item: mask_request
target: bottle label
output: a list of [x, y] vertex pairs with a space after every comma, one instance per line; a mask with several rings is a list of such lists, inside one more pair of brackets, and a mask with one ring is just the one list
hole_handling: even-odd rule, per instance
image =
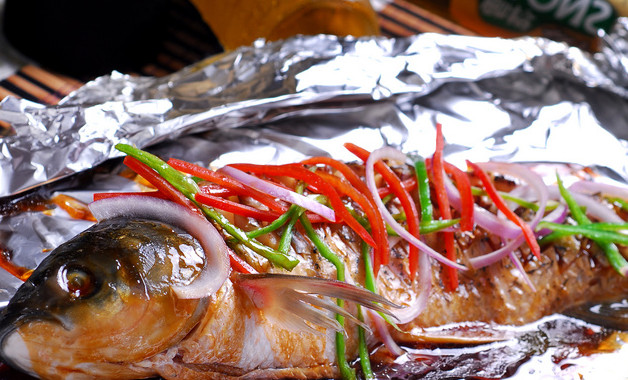
[[522, 33], [528, 32], [544, 22], [553, 22], [576, 30], [589, 35], [596, 35], [599, 29], [608, 30], [613, 24], [617, 17], [617, 13], [611, 4], [605, 0], [478, 0], [479, 14], [487, 21], [500, 27]]

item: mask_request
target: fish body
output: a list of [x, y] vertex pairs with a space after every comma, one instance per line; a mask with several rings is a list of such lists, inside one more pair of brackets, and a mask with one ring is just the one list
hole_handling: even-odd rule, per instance
[[[55, 249], [42, 263], [17, 293], [3, 313], [0, 322], [0, 353], [12, 365], [38, 377], [54, 379], [83, 378], [139, 378], [159, 376], [167, 379], [280, 378], [339, 378], [333, 330], [310, 324], [308, 329], [300, 328], [289, 315], [290, 304], [270, 305], [284, 295], [281, 285], [285, 274], [307, 278], [335, 279], [336, 269], [318, 253], [312, 242], [297, 229], [289, 252], [300, 259], [299, 265], [290, 272], [270, 266], [267, 275], [257, 278], [232, 273], [215, 294], [197, 299], [181, 299], [172, 288], [191, 282], [201, 270], [203, 253], [197, 242], [183, 231], [160, 222], [120, 217], [103, 221]], [[455, 244], [459, 262], [470, 269], [460, 273], [460, 285], [453, 291], [444, 290], [442, 266], [427, 262], [432, 275], [431, 290], [425, 310], [388, 331], [397, 342], [410, 345], [434, 341], [425, 330], [429, 327], [469, 321], [493, 324], [521, 325], [584, 302], [605, 299], [628, 291], [628, 280], [614, 272], [599, 248], [588, 239], [577, 236], [564, 237], [544, 247], [540, 260], [533, 257], [524, 244], [514, 252], [522, 260], [529, 284], [507, 259], [477, 270], [469, 266], [469, 259], [494, 250], [500, 243], [496, 237], [477, 226], [473, 231], [455, 232]], [[426, 285], [407, 276], [408, 242], [401, 240], [391, 243], [391, 261], [378, 272], [378, 292], [388, 301], [406, 308], [390, 313], [403, 313], [412, 308]], [[349, 284], [363, 284], [365, 275], [361, 254], [362, 239], [346, 225], [320, 223], [315, 231], [344, 264]], [[356, 326], [349, 321], [345, 326], [347, 358], [356, 358], [358, 349]], [[428, 234], [423, 237], [428, 244], [439, 252], [443, 244], [438, 234]], [[278, 285], [275, 289], [262, 285], [273, 281]], [[365, 320], [374, 329], [375, 316]], [[370, 334], [370, 343], [376, 344], [379, 337]]]

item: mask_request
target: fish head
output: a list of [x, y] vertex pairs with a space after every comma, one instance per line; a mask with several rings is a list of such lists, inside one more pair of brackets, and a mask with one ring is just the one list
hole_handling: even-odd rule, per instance
[[195, 239], [162, 223], [144, 220], [132, 220], [117, 218], [97, 224], [52, 251], [18, 290], [0, 317], [0, 354], [7, 363], [26, 372], [42, 377], [63, 378], [70, 373], [82, 372], [91, 376], [134, 378], [150, 375], [147, 370], [131, 365], [162, 351], [177, 343], [187, 335], [200, 320], [208, 305], [208, 299], [179, 299], [171, 287], [191, 282], [203, 266], [203, 252]]

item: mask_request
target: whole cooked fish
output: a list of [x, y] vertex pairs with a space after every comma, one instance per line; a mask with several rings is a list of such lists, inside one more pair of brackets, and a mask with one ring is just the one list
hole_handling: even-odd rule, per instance
[[[378, 332], [369, 336], [371, 346], [390, 337], [398, 344], [474, 342], [461, 336], [455, 339], [430, 336], [425, 328], [465, 321], [520, 325], [584, 302], [606, 299], [628, 291], [628, 280], [611, 265], [602, 246], [612, 244], [583, 232], [564, 234], [542, 246], [538, 258], [515, 225], [505, 221], [486, 193], [475, 194], [476, 222], [468, 231], [452, 226], [419, 236], [420, 243], [409, 243], [400, 232], [388, 231], [389, 256], [376, 273], [377, 294], [361, 289], [370, 273], [364, 262], [367, 245], [358, 228], [341, 221], [327, 222], [313, 217], [316, 235], [339, 260], [346, 273], [345, 284], [334, 280], [339, 272], [307, 233], [306, 213], [301, 213], [302, 228], [295, 228], [287, 257], [299, 263], [289, 271], [260, 258], [251, 261], [261, 274], [247, 274], [227, 270], [228, 244], [246, 257], [253, 254], [220, 225], [210, 243], [199, 241], [197, 233], [153, 216], [155, 210], [194, 219], [194, 212], [172, 209], [171, 201], [149, 201], [150, 215], [119, 210], [101, 216], [99, 223], [52, 251], [14, 296], [0, 319], [0, 354], [10, 365], [41, 378], [140, 378], [156, 376], [181, 379], [216, 378], [340, 378], [337, 329], [343, 331], [346, 358], [352, 363], [359, 353], [358, 325]], [[554, 213], [558, 224], [572, 225], [573, 215], [562, 205], [556, 188], [530, 195], [537, 183], [534, 177], [523, 186], [512, 178], [529, 171], [487, 164], [482, 167], [499, 175], [492, 179], [501, 189], [538, 206], [536, 210], [510, 204], [520, 219], [534, 224]], [[415, 169], [403, 165], [403, 156], [386, 150], [352, 169], [367, 184], [388, 188], [374, 171], [386, 161], [402, 182], [413, 178]], [[596, 202], [601, 209], [586, 207], [592, 224], [610, 217], [616, 226], [623, 225], [622, 213], [594, 186], [594, 196], [577, 195], [576, 199]], [[447, 251], [445, 233], [452, 234], [456, 255], [449, 261], [442, 256], [432, 260], [425, 252], [430, 249], [438, 253]], [[361, 319], [351, 317], [357, 313], [356, 303], [391, 316], [385, 329], [376, 311]], [[461, 218], [463, 206], [448, 182], [452, 217]], [[391, 214], [382, 218], [390, 226], [396, 222], [387, 217], [400, 214], [404, 206], [394, 199], [384, 206]], [[511, 251], [487, 265], [485, 255], [515, 242]], [[249, 217], [233, 221], [243, 230], [260, 226], [260, 221]], [[413, 244], [420, 245], [416, 273], [412, 274], [409, 259]], [[325, 169], [320, 177], [333, 184], [332, 175], [342, 177], [339, 170]], [[279, 238], [276, 231], [265, 235], [266, 245], [273, 247]], [[453, 289], [448, 287], [451, 266], [456, 269], [458, 281]], [[280, 177], [281, 188], [298, 188], [298, 181], [288, 180]], [[355, 200], [343, 195], [343, 205], [359, 211]], [[241, 202], [269, 211], [248, 197], [240, 197]], [[349, 300], [342, 309], [326, 297]], [[198, 294], [199, 283], [210, 284], [213, 290]], [[547, 203], [546, 197], [556, 199], [553, 211], [543, 209]], [[322, 185], [311, 183], [305, 193], [316, 193]], [[340, 327], [332, 315], [343, 315], [348, 321]], [[432, 213], [443, 220], [444, 211], [435, 205]], [[145, 202], [121, 198], [120, 205]], [[493, 222], [500, 224], [499, 232], [486, 226]], [[371, 218], [368, 232], [376, 236]], [[479, 183], [478, 172], [470, 179]], [[418, 195], [411, 199], [419, 208]]]

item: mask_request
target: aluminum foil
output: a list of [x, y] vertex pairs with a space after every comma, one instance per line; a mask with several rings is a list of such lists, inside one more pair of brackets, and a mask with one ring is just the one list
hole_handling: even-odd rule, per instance
[[[434, 151], [435, 123], [442, 123], [447, 144], [445, 154], [450, 163], [463, 165], [465, 159], [528, 162], [560, 162], [590, 166], [610, 180], [628, 182], [628, 21], [621, 18], [611, 34], [600, 36], [601, 51], [594, 55], [560, 43], [538, 38], [503, 39], [425, 34], [403, 39], [371, 38], [356, 39], [327, 36], [297, 37], [281, 42], [257, 44], [206, 60], [164, 78], [137, 78], [116, 73], [95, 79], [63, 100], [58, 106], [45, 106], [8, 97], [0, 105], [0, 119], [12, 125], [0, 139], [0, 204], [35, 189], [55, 189], [89, 202], [94, 191], [133, 190], [137, 185], [115, 174], [117, 166], [108, 165], [105, 173], [91, 169], [120, 155], [113, 147], [118, 142], [131, 143], [165, 157], [175, 157], [216, 167], [233, 162], [282, 163], [313, 155], [330, 155], [343, 160], [355, 159], [341, 145], [349, 140], [372, 150], [386, 144], [426, 156]], [[0, 215], [0, 241], [17, 264], [34, 268], [48, 251], [89, 226], [89, 222], [73, 219], [57, 208], [52, 213], [24, 212], [17, 215]], [[0, 270], [0, 307], [8, 301], [21, 281]], [[71, 179], [87, 171], [89, 180], [77, 188]]]
[[[120, 154], [112, 147], [120, 141], [143, 147], [202, 130], [223, 129], [268, 123], [298, 114], [326, 113], [361, 101], [381, 108], [380, 102], [392, 102], [398, 111], [393, 117], [415, 119], [430, 114], [445, 120], [453, 143], [461, 143], [460, 149], [490, 148], [514, 160], [548, 159], [593, 164], [579, 153], [577, 142], [558, 149], [546, 144], [564, 140], [552, 126], [577, 124], [587, 134], [591, 128], [600, 127], [626, 139], [625, 74], [625, 19], [615, 34], [607, 36], [603, 55], [593, 56], [563, 44], [541, 39], [528, 38], [511, 40], [425, 34], [405, 39], [339, 39], [330, 36], [298, 37], [282, 43], [259, 44], [207, 60], [164, 78], [133, 78], [119, 74], [98, 78], [63, 100], [59, 106], [49, 107], [9, 98], [0, 105], [0, 119], [11, 123], [13, 129], [0, 142], [0, 197], [6, 197], [85, 170]], [[371, 128], [394, 127], [414, 134], [418, 128], [402, 120], [393, 121], [386, 118], [364, 121]], [[609, 159], [610, 167], [625, 178], [625, 169], [619, 160]], [[520, 147], [526, 144], [540, 149], [522, 151]], [[613, 149], [603, 149], [605, 157], [609, 152], [620, 153]]]

